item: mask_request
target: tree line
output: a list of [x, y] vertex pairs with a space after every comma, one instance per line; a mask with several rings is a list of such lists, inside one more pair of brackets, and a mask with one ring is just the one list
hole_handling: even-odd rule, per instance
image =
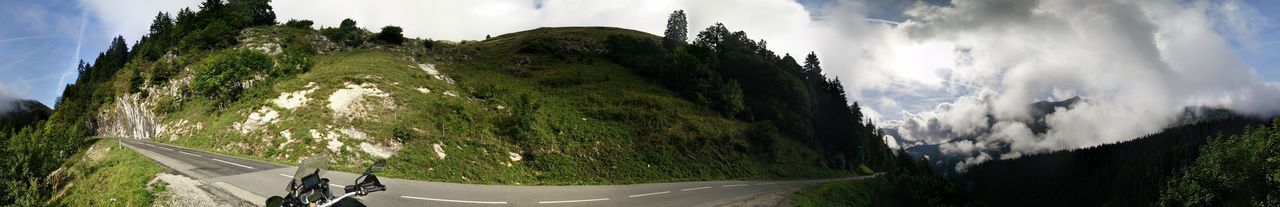
[[[725, 25], [717, 23], [698, 33], [692, 43], [687, 42], [687, 20], [684, 11], [675, 11], [669, 18], [668, 27], [661, 42], [639, 37], [616, 35], [608, 37], [606, 57], [678, 93], [689, 100], [710, 106], [727, 117], [773, 126], [780, 132], [818, 150], [828, 158], [826, 163], [816, 163], [836, 169], [853, 170], [863, 165], [875, 168], [884, 168], [892, 164], [893, 153], [882, 141], [883, 134], [864, 118], [857, 103], [850, 104], [840, 80], [826, 77], [816, 53], [806, 55], [802, 65], [789, 54], [779, 55], [769, 50], [765, 40], [752, 40], [743, 31], [731, 32]], [[769, 144], [767, 139], [759, 139], [765, 146]]]

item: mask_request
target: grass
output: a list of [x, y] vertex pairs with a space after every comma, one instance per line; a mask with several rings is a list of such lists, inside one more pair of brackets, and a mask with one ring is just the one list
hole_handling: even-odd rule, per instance
[[880, 185], [886, 185], [885, 178], [878, 177], [865, 180], [855, 180], [827, 183], [807, 188], [796, 193], [792, 200], [792, 204], [798, 207], [825, 207], [848, 206], [895, 206], [893, 205], [884, 205], [887, 197], [894, 197], [887, 192], [884, 192], [885, 187]]
[[56, 193], [50, 202], [57, 205], [76, 206], [151, 206], [157, 195], [165, 189], [162, 185], [148, 188], [147, 183], [165, 169], [161, 166], [110, 139], [100, 139], [89, 149], [77, 156], [80, 161], [74, 163], [67, 169], [73, 177], [63, 189]]
[[[390, 177], [446, 182], [531, 185], [605, 184], [734, 179], [783, 179], [846, 176], [850, 173], [827, 170], [816, 161], [819, 154], [774, 132], [761, 131], [749, 123], [724, 117], [707, 107], [684, 99], [674, 93], [596, 55], [605, 37], [615, 34], [653, 36], [635, 31], [611, 28], [542, 28], [459, 45], [442, 43], [429, 50], [412, 45], [334, 51], [315, 56], [314, 69], [295, 76], [266, 79], [249, 88], [239, 100], [222, 108], [202, 97], [187, 97], [162, 118], [164, 123], [185, 121], [202, 127], [171, 140], [164, 136], [157, 141], [277, 163], [294, 164], [303, 157], [315, 154], [328, 154], [335, 159], [331, 167], [343, 171], [356, 171], [377, 158], [361, 151], [358, 144], [401, 145], [398, 153], [388, 159]], [[349, 84], [371, 84], [388, 95], [388, 106], [370, 107], [358, 114], [367, 118], [338, 117], [327, 106], [329, 96]], [[262, 108], [279, 112], [279, 118], [273, 123], [244, 135], [233, 127]], [[313, 83], [320, 88], [309, 94], [306, 105], [293, 109], [280, 108], [268, 102], [283, 93], [304, 90]], [[322, 135], [337, 134], [343, 145], [336, 153], [329, 150], [327, 140], [311, 138], [313, 130]], [[417, 66], [428, 62], [455, 81], [454, 85], [437, 79]], [[755, 132], [776, 140], [766, 151], [746, 140]], [[366, 135], [364, 139], [353, 139], [344, 129]], [[442, 159], [433, 151], [438, 144], [447, 156]], [[418, 92], [418, 88], [430, 89], [430, 93]], [[180, 57], [185, 60], [201, 59], [197, 57]], [[513, 161], [512, 152], [522, 159]]]

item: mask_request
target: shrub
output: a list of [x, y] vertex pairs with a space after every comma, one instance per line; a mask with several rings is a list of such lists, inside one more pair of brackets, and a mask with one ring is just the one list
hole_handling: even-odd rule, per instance
[[427, 40], [423, 40], [422, 44], [425, 49], [432, 49], [435, 47], [436, 43], [434, 40], [430, 39], [425, 39]]
[[215, 101], [221, 106], [238, 99], [246, 87], [241, 83], [250, 78], [255, 71], [266, 71], [272, 69], [274, 64], [270, 57], [263, 53], [251, 50], [231, 50], [218, 53], [203, 61], [195, 72], [193, 80], [190, 86], [191, 92], [197, 95], [205, 97]]
[[285, 23], [285, 26], [288, 27], [302, 29], [312, 29], [314, 22], [310, 20], [297, 20], [291, 19]]
[[321, 29], [321, 33], [331, 41], [350, 47], [354, 47], [362, 45], [364, 42], [363, 30], [357, 27], [355, 21], [350, 19], [344, 19], [338, 28], [327, 28]]
[[399, 45], [404, 42], [404, 37], [402, 34], [402, 28], [395, 26], [387, 26], [383, 27], [376, 37], [379, 41], [390, 44]]

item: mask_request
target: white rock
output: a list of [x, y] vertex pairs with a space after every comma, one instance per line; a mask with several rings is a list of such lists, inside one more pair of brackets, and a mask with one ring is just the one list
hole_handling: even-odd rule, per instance
[[443, 148], [443, 144], [441, 143], [436, 143], [431, 145], [435, 153], [440, 159], [444, 159], [446, 156], [445, 152]]
[[365, 152], [376, 157], [383, 158], [383, 159], [388, 158], [396, 153], [400, 149], [397, 147], [384, 147], [378, 146], [364, 142], [362, 142], [359, 146], [360, 149]]
[[431, 90], [427, 88], [423, 88], [419, 87], [421, 88], [416, 88], [416, 90], [425, 94], [429, 94], [431, 91]]
[[522, 160], [522, 155], [521, 155], [517, 153], [511, 152], [507, 152], [509, 153], [509, 157], [512, 162], [513, 160], [513, 162]]
[[285, 109], [294, 109], [304, 105], [310, 100], [306, 96], [320, 88], [313, 82], [307, 83], [306, 89], [298, 91], [281, 93], [280, 96], [272, 100], [273, 103], [278, 106]]
[[[395, 108], [394, 103], [387, 98], [391, 95], [377, 88], [376, 84], [368, 83], [358, 84], [344, 83], [345, 88], [337, 90], [328, 97], [329, 103], [327, 107], [333, 111], [335, 118], [347, 117], [350, 118], [362, 118], [369, 115], [368, 111], [377, 108]], [[372, 99], [369, 97], [377, 97], [381, 99]]]

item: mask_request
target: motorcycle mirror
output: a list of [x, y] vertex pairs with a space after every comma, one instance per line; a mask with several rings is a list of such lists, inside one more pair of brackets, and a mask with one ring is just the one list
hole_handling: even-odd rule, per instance
[[384, 172], [386, 167], [386, 163], [385, 160], [378, 160], [371, 166], [366, 171], [370, 173], [379, 173]]
[[281, 207], [283, 204], [284, 198], [279, 196], [273, 196], [267, 199], [265, 207]]

